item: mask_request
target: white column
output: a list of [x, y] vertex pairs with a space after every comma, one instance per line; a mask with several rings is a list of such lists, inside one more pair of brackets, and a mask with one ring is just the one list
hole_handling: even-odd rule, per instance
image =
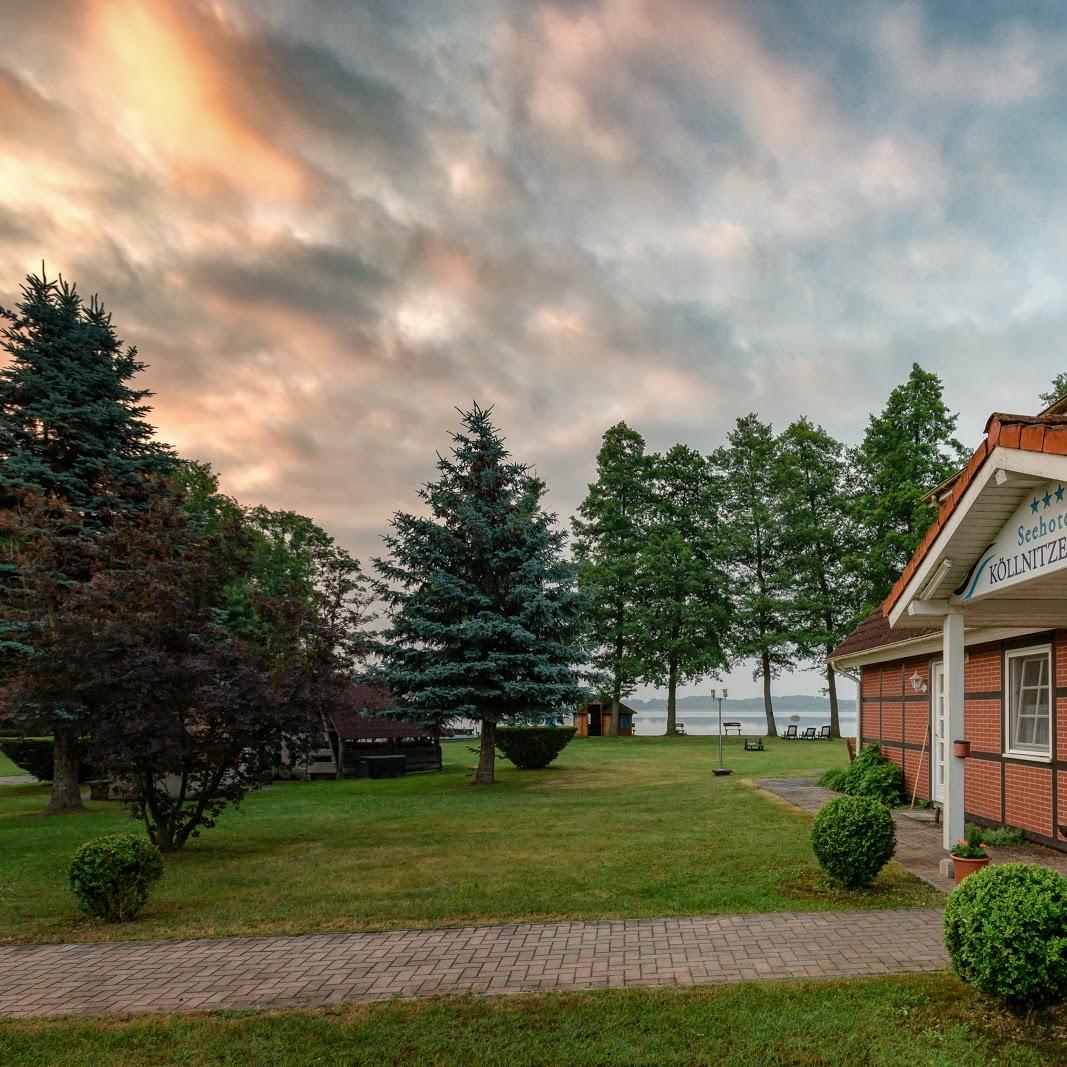
[[948, 849], [964, 835], [964, 761], [953, 754], [953, 740], [964, 738], [964, 622], [962, 613], [951, 611], [943, 619], [943, 656], [946, 747], [944, 795], [942, 816], [944, 848]]

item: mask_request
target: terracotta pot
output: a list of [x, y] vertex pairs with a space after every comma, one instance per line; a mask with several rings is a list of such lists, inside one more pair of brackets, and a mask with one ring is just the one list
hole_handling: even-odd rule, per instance
[[953, 856], [953, 863], [955, 884], [958, 885], [969, 875], [977, 871], [986, 866], [990, 863], [990, 857], [986, 856], [981, 858], [966, 858]]
[[965, 759], [969, 757], [971, 743], [967, 740], [955, 740], [953, 743], [953, 752], [954, 756], [961, 759]]

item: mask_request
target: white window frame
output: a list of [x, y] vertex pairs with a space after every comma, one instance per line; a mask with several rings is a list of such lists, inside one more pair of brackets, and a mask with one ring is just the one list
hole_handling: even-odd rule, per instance
[[[1056, 697], [1050, 643], [1007, 650], [1004, 655], [1003, 755], [1015, 758], [1043, 762], [1052, 762], [1052, 731]], [[1048, 724], [1048, 744], [1044, 752], [1033, 748], [1019, 749], [1012, 747], [1012, 714], [1015, 697], [1012, 676], [1011, 664], [1014, 659], [1030, 658], [1044, 654], [1047, 662]]]

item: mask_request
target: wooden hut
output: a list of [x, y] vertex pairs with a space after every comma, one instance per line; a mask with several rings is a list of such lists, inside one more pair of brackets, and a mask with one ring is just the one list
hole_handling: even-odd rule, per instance
[[[578, 736], [586, 737], [597, 736], [606, 736], [610, 735], [611, 719], [611, 702], [603, 699], [581, 705], [573, 714], [573, 725], [577, 728]], [[636, 714], [633, 709], [620, 702], [619, 734], [629, 736], [633, 734]]]
[[367, 685], [351, 685], [339, 705], [324, 716], [327, 745], [312, 754], [308, 770], [311, 777], [343, 778], [356, 776], [360, 759], [366, 756], [403, 755], [407, 757], [406, 772], [437, 771], [442, 767], [440, 737], [422, 725], [383, 715], [393, 706], [388, 692], [381, 688]]

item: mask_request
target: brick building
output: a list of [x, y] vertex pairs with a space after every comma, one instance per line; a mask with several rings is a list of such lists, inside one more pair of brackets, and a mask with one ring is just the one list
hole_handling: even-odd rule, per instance
[[965, 821], [1018, 827], [1030, 838], [1067, 850], [1067, 397], [1036, 416], [993, 414], [986, 424], [986, 436], [964, 469], [933, 492], [939, 515], [884, 603], [846, 638], [830, 657], [836, 669], [860, 674], [859, 733], [862, 743], [879, 741], [886, 755], [903, 769], [908, 791], [942, 804], [945, 848], [962, 836]]

